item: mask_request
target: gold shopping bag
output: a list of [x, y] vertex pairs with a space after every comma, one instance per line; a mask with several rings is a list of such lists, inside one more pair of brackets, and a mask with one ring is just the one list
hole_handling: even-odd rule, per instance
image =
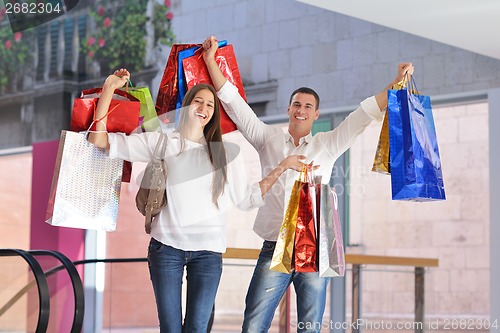
[[380, 134], [376, 152], [373, 164], [372, 171], [384, 174], [390, 174], [390, 148], [389, 133], [388, 118], [387, 113], [384, 118]]
[[281, 226], [278, 238], [271, 262], [270, 269], [276, 271], [286, 273], [290, 273], [292, 264], [295, 234], [300, 194], [300, 182], [296, 181], [293, 188], [283, 222]]
[[305, 165], [299, 175], [299, 179], [294, 184], [291, 193], [287, 208], [277, 241], [270, 266], [270, 269], [276, 271], [286, 273], [290, 273], [291, 271], [294, 252], [294, 246], [297, 220], [299, 207], [300, 193], [303, 183], [302, 179], [305, 177]]
[[[372, 171], [380, 173], [390, 175], [390, 140], [389, 133], [388, 114], [386, 111], [384, 118], [380, 134], [376, 152], [372, 168]], [[407, 82], [408, 78], [392, 85], [391, 89], [402, 89], [407, 86]]]

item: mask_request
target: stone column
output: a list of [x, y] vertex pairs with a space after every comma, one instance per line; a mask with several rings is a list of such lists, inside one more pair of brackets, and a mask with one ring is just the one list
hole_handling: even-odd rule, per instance
[[[490, 322], [492, 326], [495, 324], [500, 325], [500, 286], [497, 282], [500, 281], [500, 241], [498, 237], [500, 234], [500, 205], [498, 204], [500, 201], [500, 147], [497, 142], [500, 142], [500, 132], [498, 129], [500, 126], [500, 90], [499, 88], [488, 91], [489, 113], [489, 167], [490, 211], [490, 292]], [[497, 332], [497, 328], [491, 327], [489, 332]]]
[[154, 14], [154, 1], [149, 0], [147, 5], [146, 12], [146, 16], [148, 20], [146, 24], [146, 41], [145, 66], [146, 68], [155, 63], [154, 54], [154, 37], [155, 39], [154, 32], [153, 20]]

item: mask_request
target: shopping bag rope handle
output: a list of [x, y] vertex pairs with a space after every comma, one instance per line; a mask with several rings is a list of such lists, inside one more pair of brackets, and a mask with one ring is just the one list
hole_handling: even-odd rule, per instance
[[331, 193], [333, 198], [331, 199], [333, 199], [333, 203], [335, 210], [338, 210], [338, 197], [335, 190], [332, 188], [330, 188]]
[[[107, 132], [106, 126], [106, 122], [103, 121], [104, 117], [105, 118], [112, 112], [121, 104], [119, 103], [109, 110], [108, 111], [105, 115], [98, 119], [95, 118], [95, 111], [94, 111], [94, 118], [86, 132], [100, 133]], [[101, 131], [92, 131], [90, 130], [95, 123], [97, 123], [100, 122], [104, 124], [105, 128], [105, 130]], [[94, 110], [98, 107], [96, 106], [95, 101], [93, 101], [94, 105]]]
[[[218, 41], [216, 40], [218, 43], [218, 48], [220, 48], [226, 46], [227, 46], [227, 40]], [[203, 48], [201, 44], [200, 45], [193, 53], [193, 55], [196, 55], [197, 52], [202, 51], [203, 51]], [[198, 55], [198, 59], [199, 59], [203, 56], [203, 52], [202, 52]]]
[[304, 182], [307, 182], [313, 184], [312, 173], [308, 172], [307, 167], [307, 165], [303, 163], [301, 171], [300, 170], [299, 181], [306, 183]]
[[412, 88], [411, 92], [414, 94], [415, 94], [419, 95], [420, 93], [415, 81], [413, 77], [414, 76], [411, 76]]
[[299, 175], [299, 180], [300, 182], [304, 182], [306, 181], [306, 177], [307, 171], [305, 163], [304, 165], [303, 163], [302, 168]]
[[[107, 128], [106, 122], [103, 121], [104, 117], [105, 118], [112, 112], [121, 104], [119, 103], [111, 109], [102, 117], [98, 119], [95, 118], [95, 112], [97, 108], [97, 106], [95, 102], [95, 100], [93, 100], [94, 106], [94, 118], [86, 132], [101, 133], [107, 132]], [[100, 122], [104, 124], [105, 130], [99, 131], [92, 131], [90, 130], [94, 124]], [[132, 81], [128, 78], [126, 84], [125, 92], [128, 92], [129, 85], [131, 86], [129, 87], [133, 87]]]
[[407, 73], [405, 73], [405, 76], [403, 85], [405, 88], [406, 86], [409, 93], [414, 95], [418, 95], [420, 94], [415, 81], [412, 75], [410, 75]]
[[402, 80], [397, 83], [393, 84], [392, 88], [391, 89], [399, 90], [404, 89], [406, 88], [410, 94], [419, 95], [420, 93], [418, 89], [415, 81], [412, 75], [407, 74], [406, 72], [405, 75]]
[[126, 84], [125, 88], [125, 92], [129, 93], [128, 92], [129, 86], [132, 87], [133, 87], [132, 81], [129, 79], [128, 78]]

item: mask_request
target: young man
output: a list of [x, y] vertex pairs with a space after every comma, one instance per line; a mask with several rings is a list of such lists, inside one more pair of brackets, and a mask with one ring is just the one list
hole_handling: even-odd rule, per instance
[[[226, 80], [216, 63], [214, 56], [218, 46], [215, 37], [211, 36], [203, 42], [203, 56], [219, 98], [228, 114], [240, 131], [259, 153], [263, 177], [273, 169], [287, 155], [296, 154], [305, 155], [308, 161], [320, 166], [315, 171], [315, 175], [321, 176], [322, 182], [328, 184], [331, 178], [332, 170], [336, 159], [348, 149], [374, 118], [380, 121], [387, 106], [387, 91], [392, 85], [401, 82], [406, 74], [412, 75], [414, 69], [411, 63], [402, 63], [398, 65], [398, 72], [395, 80], [380, 93], [361, 102], [360, 107], [348, 115], [344, 121], [333, 131], [318, 133], [312, 137], [311, 131], [313, 123], [319, 116], [319, 97], [315, 91], [309, 88], [299, 88], [291, 94], [288, 110], [289, 121], [287, 134], [277, 127], [270, 126], [261, 122], [245, 101], [239, 95], [236, 87]], [[284, 215], [285, 207], [293, 185], [298, 176], [297, 172], [286, 172], [277, 182], [273, 191], [266, 196], [264, 206], [259, 209], [254, 226], [254, 231], [265, 240], [246, 296], [246, 305], [242, 332], [267, 332], [271, 324], [274, 314], [279, 302], [289, 285], [293, 282], [297, 298], [298, 332], [320, 332], [306, 328], [320, 327], [325, 307], [328, 278], [321, 278], [317, 273], [297, 273], [293, 271], [289, 274], [271, 271], [269, 267]]]

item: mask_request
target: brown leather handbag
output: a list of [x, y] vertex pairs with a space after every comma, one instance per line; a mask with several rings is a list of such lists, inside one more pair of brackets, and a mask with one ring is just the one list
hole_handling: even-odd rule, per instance
[[160, 211], [167, 205], [166, 188], [167, 167], [165, 159], [164, 161], [167, 139], [167, 135], [162, 133], [158, 141], [153, 154], [152, 160], [147, 166], [144, 172], [140, 187], [136, 195], [136, 205], [138, 209], [145, 217], [145, 230], [150, 235], [152, 218], [159, 214]]

